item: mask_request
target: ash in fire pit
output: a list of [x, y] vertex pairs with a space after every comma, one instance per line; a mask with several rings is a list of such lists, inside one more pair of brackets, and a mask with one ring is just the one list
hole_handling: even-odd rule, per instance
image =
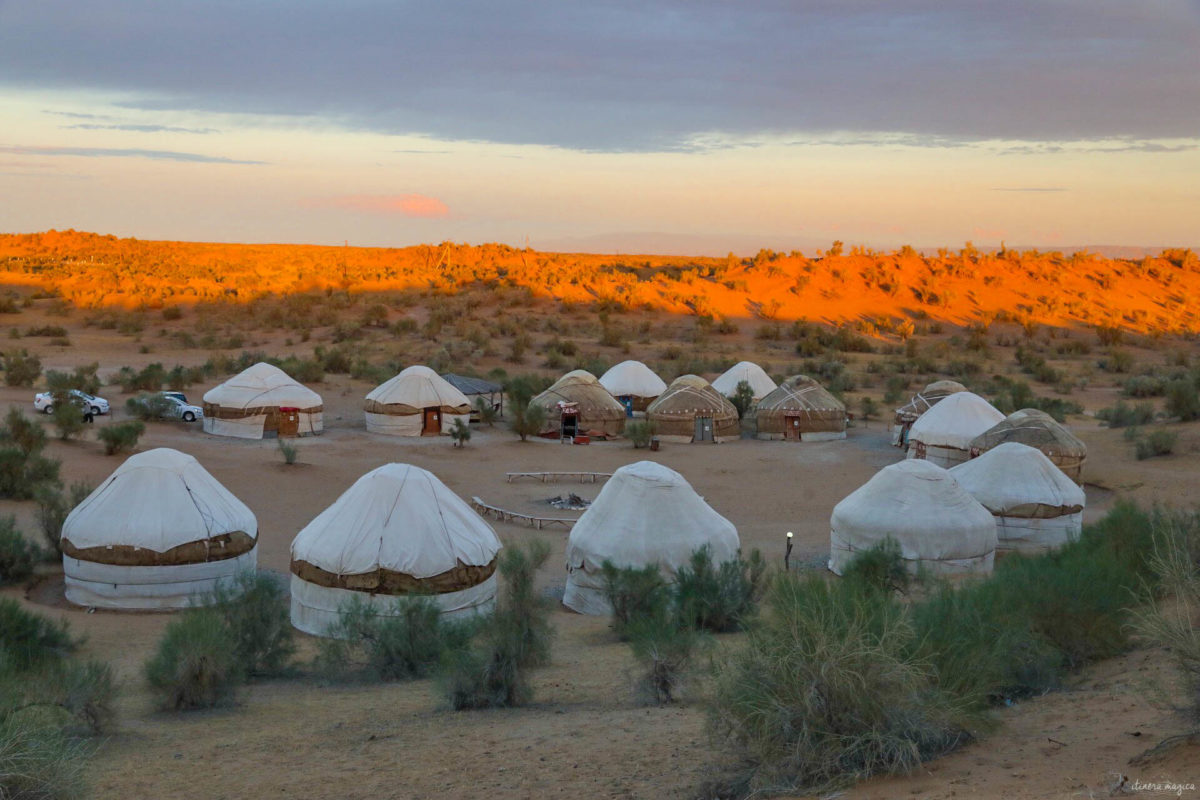
[[570, 493], [565, 496], [560, 496], [548, 499], [548, 504], [557, 509], [570, 510], [586, 510], [590, 505], [590, 501], [581, 497], [574, 493]]

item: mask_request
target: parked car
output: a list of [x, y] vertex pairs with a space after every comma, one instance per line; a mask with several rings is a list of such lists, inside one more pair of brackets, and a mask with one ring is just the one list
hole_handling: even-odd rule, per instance
[[131, 412], [143, 419], [178, 419], [188, 422], [192, 422], [203, 417], [203, 412], [201, 408], [187, 403], [180, 399], [181, 392], [160, 392], [140, 395], [129, 400], [128, 407]]
[[[109, 401], [103, 398], [86, 393], [79, 390], [70, 390], [69, 393], [74, 401], [78, 401], [85, 411], [89, 411], [93, 415], [104, 415], [110, 413]], [[53, 395], [49, 392], [43, 392], [35, 395], [34, 405], [36, 410], [48, 415], [53, 413], [54, 408]]]
[[203, 411], [201, 407], [193, 405], [187, 403], [185, 398], [181, 392], [163, 392], [162, 397], [171, 403], [175, 416], [180, 419], [186, 422], [192, 422], [203, 417]]
[[182, 391], [166, 390], [161, 392], [162, 395], [175, 398], [185, 404], [189, 404], [186, 396]]

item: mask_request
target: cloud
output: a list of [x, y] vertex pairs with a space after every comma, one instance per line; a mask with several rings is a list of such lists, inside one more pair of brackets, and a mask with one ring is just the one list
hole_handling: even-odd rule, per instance
[[313, 201], [310, 205], [331, 207], [376, 214], [423, 218], [443, 218], [449, 216], [449, 207], [438, 198], [413, 193], [395, 195], [348, 195]]
[[992, 187], [990, 191], [1005, 192], [1018, 192], [1041, 193], [1050, 193], [1065, 192], [1069, 190], [1064, 187]]
[[218, 133], [218, 129], [210, 128], [190, 128], [151, 124], [115, 124], [81, 123], [59, 127], [66, 129], [95, 130], [108, 130], [145, 133], [155, 133], [159, 132], [172, 133], [207, 134]]
[[38, 146], [10, 146], [0, 146], [0, 152], [18, 155], [94, 157], [96, 158], [123, 157], [198, 163], [215, 163], [245, 165], [259, 165], [267, 163], [261, 161], [232, 159], [226, 157], [174, 151], [153, 150], [136, 148], [105, 148]]
[[1083, 0], [946, 3], [939, 0], [825, 0], [728, 3], [711, 0], [596, 0], [585, 4], [543, 0], [467, 0], [451, 4], [407, 4], [357, 0], [287, 4], [219, 0], [198, 4], [127, 0], [119, 16], [91, 0], [40, 0], [36, 3], [0, 3], [0, 70], [4, 86], [30, 91], [94, 92], [131, 108], [276, 115], [309, 122], [391, 134], [423, 134], [437, 139], [549, 145], [585, 151], [688, 151], [696, 135], [715, 130], [750, 139], [762, 133], [816, 135], [842, 131], [889, 131], [940, 147], [959, 140], [1053, 141], [1194, 138], [1200, 127], [1200, 8], [1194, 0]]

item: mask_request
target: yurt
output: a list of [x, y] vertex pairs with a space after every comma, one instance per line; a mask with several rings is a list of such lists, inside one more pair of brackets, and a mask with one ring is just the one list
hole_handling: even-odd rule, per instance
[[777, 388], [776, 384], [759, 365], [749, 361], [742, 361], [730, 368], [712, 382], [712, 387], [724, 397], [733, 397], [740, 382], [745, 381], [750, 385], [753, 393], [753, 401], [757, 403]]
[[368, 472], [296, 535], [291, 548], [291, 622], [297, 629], [321, 637], [338, 618], [339, 609], [355, 597], [362, 598], [380, 616], [393, 615], [398, 597], [429, 596], [446, 615], [461, 616], [489, 612], [494, 606], [496, 590], [496, 557], [502, 546], [493, 529], [469, 506], [429, 471], [411, 465], [392, 463]]
[[219, 581], [256, 567], [258, 530], [255, 515], [191, 456], [171, 449], [158, 448], [131, 456], [68, 515], [61, 530], [66, 599], [77, 605], [102, 608], [159, 610], [182, 608], [200, 601]]
[[945, 397], [917, 420], [909, 431], [907, 457], [911, 459], [927, 459], [939, 466], [950, 467], [967, 460], [972, 440], [1004, 419], [1004, 415], [981, 397], [971, 392], [958, 392]]
[[907, 567], [914, 573], [922, 566], [936, 573], [991, 572], [997, 543], [997, 525], [991, 513], [956, 482], [949, 471], [925, 460], [906, 460], [883, 468], [868, 481], [836, 505], [831, 516], [831, 551], [829, 568], [839, 575], [858, 552], [869, 549], [890, 537], [898, 543]]
[[844, 404], [813, 379], [804, 375], [796, 375], [787, 379], [760, 401], [754, 414], [756, 437], [760, 439], [780, 439], [796, 441], [816, 441], [846, 438], [846, 410]]
[[465, 425], [470, 419], [470, 402], [466, 396], [428, 367], [414, 364], [366, 394], [364, 405], [366, 427], [369, 432], [401, 436], [418, 436], [448, 434], [453, 427], [455, 419], [461, 419]]
[[707, 545], [714, 564], [728, 561], [736, 557], [740, 544], [735, 526], [711, 508], [679, 473], [655, 462], [641, 461], [619, 468], [607, 482], [594, 501], [572, 528], [566, 548], [567, 578], [563, 604], [579, 613], [595, 615], [611, 614], [612, 609], [605, 595], [601, 569], [606, 560], [619, 567], [640, 568], [653, 565], [671, 577], [701, 547]]
[[626, 360], [610, 368], [599, 379], [600, 384], [625, 407], [627, 416], [632, 416], [635, 411], [645, 411], [649, 404], [664, 392], [667, 387], [664, 381], [642, 362], [634, 360]]
[[647, 419], [654, 423], [657, 435], [665, 442], [719, 442], [740, 437], [740, 423], [736, 409], [728, 399], [702, 378], [695, 375], [684, 375], [674, 380], [661, 395], [646, 410]]
[[1023, 409], [1015, 412], [970, 442], [970, 453], [973, 458], [1006, 442], [1018, 442], [1038, 449], [1044, 454], [1061, 470], [1076, 483], [1082, 484], [1082, 470], [1087, 454], [1086, 445], [1066, 428], [1047, 413], [1036, 409]]
[[269, 436], [304, 436], [322, 433], [323, 427], [323, 408], [321, 396], [293, 379], [280, 369], [267, 363], [259, 362], [207, 392], [203, 395], [203, 428], [206, 433], [242, 438], [259, 439]]
[[529, 404], [540, 406], [546, 411], [546, 425], [541, 435], [560, 437], [566, 439], [581, 435], [617, 436], [623, 432], [626, 418], [625, 408], [604, 387], [592, 373], [579, 369], [567, 373], [547, 389], [532, 399]]
[[919, 417], [948, 395], [968, 391], [963, 384], [950, 380], [939, 380], [929, 384], [920, 392], [914, 395], [907, 404], [895, 410], [895, 416], [892, 429], [892, 444], [902, 448], [907, 448], [909, 431]]
[[973, 459], [952, 468], [949, 472], [959, 484], [995, 516], [999, 549], [1038, 553], [1051, 550], [1078, 538], [1082, 529], [1082, 512], [1085, 505], [1084, 490], [1064, 473], [1040, 450], [1017, 442], [1005, 442]]

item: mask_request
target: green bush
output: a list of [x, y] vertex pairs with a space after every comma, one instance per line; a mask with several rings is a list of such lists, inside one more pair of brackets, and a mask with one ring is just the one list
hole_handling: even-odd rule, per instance
[[84, 793], [83, 773], [86, 767], [87, 750], [82, 742], [36, 716], [27, 714], [12, 714], [0, 717], [0, 797], [54, 800], [82, 797]]
[[39, 549], [32, 543], [28, 542], [17, 527], [15, 518], [10, 515], [6, 517], [0, 517], [0, 586], [18, 583], [30, 577], [34, 566], [40, 558]]
[[277, 438], [277, 444], [280, 455], [286, 465], [294, 465], [297, 460], [299, 452], [298, 446], [293, 442], [288, 441], [284, 438]]
[[624, 431], [625, 436], [630, 440], [635, 449], [642, 448], [648, 446], [656, 433], [656, 426], [654, 422], [649, 420], [631, 420], [626, 423]]
[[1184, 422], [1200, 419], [1200, 391], [1194, 381], [1186, 379], [1179, 379], [1169, 383], [1166, 390], [1166, 409], [1169, 416], [1175, 417]]
[[10, 598], [0, 598], [0, 642], [3, 646], [3, 656], [0, 662], [3, 666], [20, 671], [29, 670], [66, 657], [76, 649], [78, 642], [71, 638], [65, 622], [54, 623], [42, 616], [26, 610], [20, 603]]
[[633, 654], [640, 667], [635, 686], [637, 696], [645, 703], [660, 705], [672, 703], [679, 699], [695, 667], [695, 659], [702, 644], [706, 641], [702, 633], [694, 629], [682, 626], [663, 608], [656, 613], [642, 614], [631, 621], [624, 629]]
[[671, 597], [669, 586], [656, 565], [650, 565], [640, 568], [631, 567], [619, 568], [606, 559], [601, 566], [601, 577], [605, 596], [612, 607], [614, 628], [621, 637], [625, 639], [625, 630], [633, 620], [645, 617], [657, 616], [670, 607]]
[[5, 384], [11, 387], [31, 387], [41, 374], [41, 363], [39, 358], [23, 349], [18, 351], [11, 351], [3, 355], [3, 366], [5, 374]]
[[109, 425], [99, 429], [98, 438], [104, 443], [106, 455], [114, 455], [134, 449], [145, 430], [145, 424], [139, 420], [131, 420], [125, 422]]
[[461, 418], [455, 418], [450, 433], [456, 447], [462, 447], [470, 440], [472, 433], [468, 424]]
[[754, 399], [753, 389], [748, 382], [743, 380], [738, 383], [733, 394], [729, 399], [737, 411], [739, 419], [743, 418], [753, 405]]
[[498, 412], [491, 402], [480, 396], [475, 398], [474, 409], [479, 418], [480, 423], [493, 427], [495, 422], [498, 417]]
[[173, 402], [160, 393], [143, 393], [126, 400], [126, 409], [129, 414], [143, 421], [157, 421], [169, 418], [174, 418], [175, 406]]
[[895, 591], [906, 592], [911, 582], [911, 575], [905, 563], [899, 543], [889, 536], [874, 546], [855, 555], [843, 572], [843, 578], [848, 581], [858, 581], [877, 590], [890, 592]]
[[56, 484], [43, 484], [35, 490], [34, 495], [38, 508], [38, 521], [42, 532], [52, 552], [61, 558], [62, 553], [61, 542], [62, 528], [66, 518], [72, 509], [80, 504], [94, 490], [91, 485], [80, 482], [72, 483], [66, 497]]
[[268, 573], [244, 569], [232, 578], [218, 582], [206, 603], [222, 618], [232, 640], [235, 659], [241, 673], [248, 677], [273, 676], [284, 674], [295, 651], [287, 592], [279, 579]]
[[1115, 428], [1149, 424], [1154, 421], [1155, 413], [1153, 406], [1147, 402], [1139, 403], [1135, 406], [1131, 406], [1123, 401], [1119, 401], [1112, 407], [1101, 409], [1095, 414], [1097, 418], [1106, 422], [1110, 428]]
[[540, 405], [515, 405], [510, 423], [511, 430], [518, 435], [521, 441], [526, 441], [529, 436], [539, 434], [543, 429], [546, 423], [546, 410]]
[[1152, 431], [1143, 438], [1137, 439], [1135, 447], [1135, 454], [1138, 461], [1171, 454], [1177, 441], [1177, 435], [1173, 432], [1159, 429]]
[[47, 458], [41, 455], [46, 442], [46, 433], [43, 427], [29, 418], [19, 408], [11, 408], [0, 431], [0, 497], [22, 500], [31, 499], [39, 486], [57, 483], [60, 464], [57, 460]]
[[233, 702], [237, 687], [243, 678], [236, 653], [237, 642], [220, 613], [212, 608], [195, 608], [187, 610], [169, 623], [155, 653], [145, 664], [145, 676], [165, 710], [185, 710], [215, 707]]
[[142, 392], [156, 392], [161, 390], [167, 376], [167, 371], [163, 364], [155, 362], [138, 371], [126, 366], [117, 371], [115, 379], [125, 393]]
[[704, 546], [693, 553], [690, 563], [677, 569], [672, 589], [674, 604], [679, 620], [684, 626], [712, 631], [717, 633], [742, 629], [757, 610], [757, 606], [765, 587], [766, 564], [759, 551], [753, 549], [748, 560], [744, 560], [739, 553], [734, 559], [714, 565], [708, 546]]
[[60, 440], [67, 441], [79, 435], [84, 431], [86, 424], [84, 417], [87, 412], [83, 405], [69, 397], [56, 398], [53, 405], [52, 414], [53, 423]]

